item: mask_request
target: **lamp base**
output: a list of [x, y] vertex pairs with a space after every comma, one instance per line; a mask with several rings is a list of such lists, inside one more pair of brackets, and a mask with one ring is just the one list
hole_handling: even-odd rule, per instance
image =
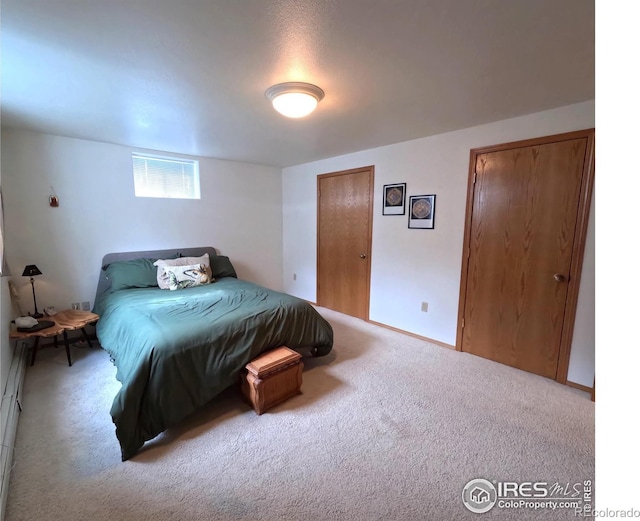
[[30, 314], [31, 317], [36, 319], [41, 318], [44, 316], [42, 313], [36, 312], [37, 313]]

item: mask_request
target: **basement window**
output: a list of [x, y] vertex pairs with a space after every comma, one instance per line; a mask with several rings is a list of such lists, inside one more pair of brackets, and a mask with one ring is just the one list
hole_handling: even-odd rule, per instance
[[132, 153], [135, 194], [136, 197], [170, 198], [189, 199], [200, 199], [199, 165], [197, 160], [192, 160], [145, 155]]

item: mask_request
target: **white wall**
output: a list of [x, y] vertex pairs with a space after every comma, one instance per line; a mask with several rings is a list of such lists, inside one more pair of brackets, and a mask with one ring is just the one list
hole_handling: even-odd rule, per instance
[[12, 314], [8, 285], [8, 277], [1, 277], [0, 280], [0, 357], [0, 398], [4, 393], [9, 371], [13, 356], [13, 347], [9, 338], [9, 323], [13, 319]]
[[[0, 278], [0, 397], [4, 396], [5, 388], [7, 383], [9, 370], [13, 355], [13, 351], [9, 337], [9, 325], [11, 318], [11, 308], [8, 284], [8, 279], [6, 275]], [[2, 235], [4, 238], [5, 229], [3, 224], [3, 220], [0, 215], [0, 226], [2, 226]], [[2, 169], [1, 167], [2, 163], [0, 160], [0, 189], [2, 186]], [[2, 436], [4, 435], [4, 428], [0, 431]], [[3, 266], [0, 264], [0, 272]], [[2, 157], [0, 148], [0, 158]], [[2, 438], [0, 438], [0, 443], [2, 443]]]
[[[33, 310], [33, 300], [28, 279], [20, 276], [26, 264], [36, 264], [44, 274], [35, 279], [39, 311], [51, 304], [60, 309], [69, 308], [72, 302], [93, 301], [102, 258], [106, 253], [209, 245], [231, 258], [240, 277], [278, 290], [282, 289], [282, 195], [280, 169], [256, 165], [200, 157], [201, 200], [135, 198], [130, 147], [8, 129], [2, 129], [2, 187], [4, 192], [6, 247], [14, 282], [19, 290], [23, 309]], [[54, 209], [48, 205], [52, 186], [59, 198], [60, 206]]]
[[[435, 136], [368, 150], [283, 169], [283, 206], [284, 290], [312, 302], [316, 300], [316, 176], [321, 174], [369, 165], [375, 165], [375, 190], [373, 228], [370, 315], [371, 320], [452, 345], [456, 344], [456, 333], [469, 159], [470, 149], [513, 141], [595, 127], [595, 101], [574, 105]], [[382, 216], [382, 185], [406, 181], [408, 195], [436, 194], [435, 230], [415, 230], [407, 228], [407, 216]], [[588, 386], [592, 386], [594, 367], [594, 326], [589, 317], [594, 308], [587, 292], [580, 292], [576, 330], [572, 353], [570, 371], [576, 382]], [[585, 267], [587, 272], [595, 254], [594, 241], [589, 241], [585, 254]], [[423, 301], [429, 302], [429, 310], [426, 314], [419, 309]]]
[[590, 219], [587, 231], [585, 250], [582, 269], [579, 295], [574, 326], [573, 342], [568, 374], [568, 381], [582, 384], [588, 387], [593, 386], [595, 358], [595, 193], [590, 208]]
[[[4, 396], [8, 380], [9, 371], [13, 357], [13, 347], [9, 337], [9, 325], [12, 318], [10, 296], [8, 285], [8, 278], [5, 271], [5, 276], [0, 277], [0, 397], [4, 402]], [[0, 426], [0, 444], [5, 445], [5, 423], [4, 414]], [[4, 232], [3, 219], [0, 218], [0, 226], [3, 226], [2, 234], [4, 237]], [[0, 187], [2, 187], [1, 178], [2, 180], [1, 166], [0, 168]], [[0, 505], [0, 519], [2, 516], [3, 505]]]

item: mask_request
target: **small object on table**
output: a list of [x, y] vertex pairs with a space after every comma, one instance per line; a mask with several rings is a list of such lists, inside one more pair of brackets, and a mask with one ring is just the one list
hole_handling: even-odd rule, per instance
[[18, 329], [26, 329], [34, 327], [38, 324], [38, 320], [30, 316], [22, 316], [15, 319], [15, 323]]
[[49, 328], [55, 325], [55, 323], [51, 321], [47, 321], [41, 320], [42, 321], [35, 320], [36, 324], [28, 327], [23, 325], [21, 328], [16, 318], [16, 323], [18, 324], [17, 331], [24, 333], [29, 333], [38, 331]]
[[242, 379], [242, 390], [245, 398], [254, 409], [259, 416], [268, 409], [282, 402], [291, 397], [301, 393], [303, 363], [301, 361], [301, 355], [283, 345], [282, 347], [266, 352], [246, 365], [246, 370]]

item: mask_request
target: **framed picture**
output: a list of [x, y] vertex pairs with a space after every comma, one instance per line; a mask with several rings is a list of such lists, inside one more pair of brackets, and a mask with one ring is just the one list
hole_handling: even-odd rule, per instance
[[399, 183], [395, 184], [383, 185], [383, 215], [405, 215], [405, 205], [406, 183]]
[[422, 195], [410, 196], [409, 201], [409, 214], [408, 227], [416, 229], [434, 229], [435, 207], [435, 201], [436, 195]]

